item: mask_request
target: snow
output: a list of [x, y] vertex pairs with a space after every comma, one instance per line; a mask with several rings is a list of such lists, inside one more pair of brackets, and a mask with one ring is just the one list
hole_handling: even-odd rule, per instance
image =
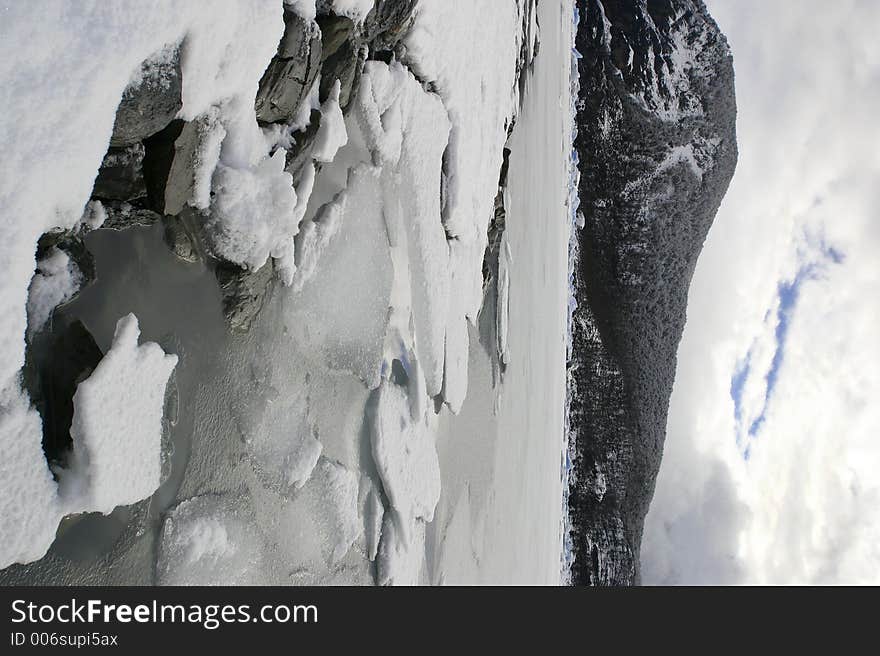
[[70, 300], [76, 293], [83, 282], [83, 276], [76, 264], [67, 254], [56, 247], [52, 247], [37, 264], [37, 270], [30, 284], [27, 306], [28, 324], [28, 338], [30, 339], [46, 325], [55, 307]]
[[[161, 482], [161, 456], [162, 423], [166, 386], [177, 361], [176, 355], [166, 355], [157, 344], [150, 342], [138, 346], [139, 326], [133, 314], [119, 319], [111, 348], [88, 378], [79, 383], [73, 399], [74, 413], [71, 429], [73, 452], [69, 469], [59, 471], [60, 484], [56, 486], [46, 466], [40, 443], [24, 439], [33, 429], [39, 431], [39, 417], [33, 410], [21, 417], [5, 415], [2, 427], [4, 439], [11, 439], [0, 473], [10, 492], [3, 500], [0, 516], [14, 530], [0, 539], [0, 562], [7, 563], [40, 558], [52, 542], [58, 522], [64, 515], [97, 511], [108, 515], [116, 506], [132, 504], [152, 495]], [[42, 470], [35, 467], [35, 462], [43, 465]], [[16, 427], [10, 420], [21, 421]]]
[[364, 505], [364, 515], [366, 546], [367, 555], [370, 561], [375, 561], [379, 549], [383, 520], [385, 513], [384, 507], [379, 493], [368, 477], [363, 477], [364, 483], [361, 489], [366, 489]]
[[[624, 191], [628, 194], [647, 188], [655, 181], [658, 175], [677, 166], [686, 166], [689, 173], [701, 183], [705, 173], [713, 168], [716, 155], [720, 142], [717, 138], [707, 139], [698, 135], [690, 142], [685, 144], [670, 146], [661, 161], [650, 171], [638, 178], [627, 183]], [[662, 198], [669, 193], [668, 188], [659, 192], [650, 192]]]
[[281, 510], [279, 533], [281, 540], [290, 545], [290, 555], [311, 570], [316, 570], [322, 567], [338, 568], [356, 542], [362, 536], [363, 528], [358, 505], [359, 479], [356, 473], [337, 462], [322, 458], [308, 484]]
[[81, 219], [81, 223], [86, 229], [91, 230], [100, 228], [103, 224], [107, 217], [107, 213], [102, 203], [98, 200], [93, 200], [88, 203]]
[[493, 376], [492, 363], [475, 330], [471, 327], [467, 395], [457, 416], [441, 412], [436, 440], [443, 485], [425, 552], [431, 555], [431, 583], [559, 584], [562, 547], [562, 466], [564, 453], [566, 326], [568, 308], [569, 166], [571, 147], [570, 82], [572, 3], [539, 2], [538, 8], [542, 39], [534, 73], [529, 76], [521, 112], [511, 137], [505, 235], [513, 265], [509, 271], [508, 363], [501, 384]]
[[367, 62], [358, 90], [355, 107], [360, 128], [368, 149], [372, 151], [374, 163], [378, 166], [388, 165], [393, 166], [398, 163], [402, 146], [403, 130], [401, 123], [399, 98], [401, 90], [398, 85], [406, 84], [408, 73], [398, 63], [391, 68], [379, 62]]
[[27, 298], [34, 267], [35, 246], [40, 235], [53, 228], [70, 228], [79, 221], [110, 139], [118, 101], [145, 59], [173, 44], [185, 43], [181, 63], [184, 81], [182, 119], [191, 120], [222, 102], [230, 146], [225, 155], [251, 167], [265, 156], [252, 146], [261, 137], [252, 108], [258, 80], [275, 52], [283, 30], [282, 5], [256, 0], [181, 3], [165, 0], [148, 3], [132, 0], [116, 3], [112, 12], [101, 0], [88, 0], [60, 5], [50, 0], [39, 0], [6, 6], [0, 32], [0, 101], [9, 120], [0, 121], [0, 147], [4, 154], [0, 169], [0, 260], [5, 264], [0, 289], [0, 408], [0, 448], [9, 467], [0, 481], [0, 536], [0, 565], [40, 556], [50, 544], [58, 516], [48, 512], [57, 493], [42, 452], [40, 422], [19, 386], [18, 374], [24, 362]]
[[442, 226], [440, 207], [440, 187], [442, 156], [447, 145], [449, 124], [443, 105], [437, 95], [421, 93], [413, 76], [408, 75], [405, 88], [409, 89], [409, 102], [402, 104], [404, 132], [406, 136], [402, 141], [401, 156], [398, 164], [400, 189], [396, 194], [400, 199], [401, 218], [405, 228], [409, 253], [410, 284], [415, 332], [417, 338], [415, 350], [426, 377], [427, 393], [432, 397], [440, 393], [442, 385], [446, 327], [450, 294], [449, 283], [449, 252], [445, 233]]
[[329, 507], [327, 515], [328, 531], [330, 538], [329, 563], [337, 563], [342, 560], [348, 551], [361, 534], [363, 529], [358, 510], [359, 479], [356, 474], [338, 463], [326, 459], [321, 462], [314, 483], [320, 496]]
[[513, 264], [509, 242], [505, 233], [502, 237], [498, 267], [498, 297], [497, 316], [498, 352], [501, 363], [505, 365], [509, 362], [509, 345], [508, 341], [510, 312], [509, 303], [510, 281], [510, 271]]
[[319, 215], [300, 223], [300, 236], [295, 245], [295, 259], [297, 268], [292, 279], [292, 286], [295, 291], [301, 291], [316, 273], [319, 261], [339, 228], [348, 200], [348, 195], [343, 189], [332, 202], [323, 206]]
[[[670, 17], [671, 33], [670, 54], [656, 54], [653, 48], [649, 49], [649, 60], [652, 64], [645, 66], [647, 84], [644, 91], [634, 97], [645, 109], [653, 113], [665, 122], [673, 123], [689, 117], [702, 115], [703, 107], [699, 97], [691, 91], [692, 78], [706, 77], [711, 74], [711, 68], [705, 65], [699, 58], [700, 53], [705, 52], [707, 35], [706, 31], [698, 33], [694, 42], [689, 43], [688, 23], [680, 15]], [[662, 78], [657, 74], [658, 70], [662, 71]]]
[[29, 407], [29, 401], [14, 385], [3, 389], [3, 403], [0, 407], [0, 437], [3, 441], [3, 456], [0, 460], [0, 515], [3, 529], [0, 533], [0, 566], [17, 562], [30, 562], [43, 556], [54, 538], [60, 515], [56, 485], [46, 464], [41, 442], [41, 420], [37, 412]]
[[329, 162], [333, 160], [339, 149], [346, 144], [348, 139], [343, 116], [339, 101], [341, 85], [339, 80], [336, 80], [327, 99], [321, 106], [321, 119], [319, 128], [315, 138], [312, 154], [313, 159], [318, 162]]
[[440, 98], [423, 90], [411, 73], [398, 63], [367, 62], [357, 101], [357, 115], [368, 145], [373, 151], [373, 161], [392, 168], [394, 174], [385, 181], [386, 224], [396, 243], [407, 250], [406, 273], [397, 272], [409, 276], [408, 284], [415, 334], [415, 352], [425, 373], [428, 393], [432, 397], [440, 393], [442, 385], [446, 327], [449, 299], [449, 261], [447, 239], [442, 225], [440, 205], [440, 186], [442, 157], [448, 141], [449, 123]]
[[176, 47], [165, 47], [145, 60], [134, 72], [124, 93], [128, 93], [139, 88], [147, 82], [154, 86], [165, 89], [169, 88], [176, 73], [174, 66], [176, 55]]
[[209, 495], [204, 495], [182, 502], [166, 518], [163, 526], [156, 569], [156, 576], [158, 585], [240, 585], [257, 583], [257, 563], [261, 555], [261, 546], [254, 522], [238, 499]]
[[300, 16], [306, 20], [314, 20], [316, 16], [316, 0], [284, 0], [284, 4]]
[[386, 514], [382, 528], [383, 539], [380, 546], [377, 558], [378, 584], [384, 586], [390, 585], [401, 586], [413, 586], [421, 584], [425, 560], [425, 524], [418, 520], [412, 530], [412, 535], [408, 540], [401, 537], [399, 527], [389, 514]]
[[404, 389], [393, 383], [385, 381], [381, 386], [371, 436], [373, 457], [380, 475], [385, 493], [389, 500], [397, 529], [403, 542], [409, 542], [412, 538], [412, 528], [416, 518], [431, 522], [440, 494], [440, 469], [431, 431], [431, 418], [421, 413], [414, 413]]
[[71, 484], [69, 477], [85, 482], [85, 499], [75, 501], [74, 510], [91, 510], [109, 514], [116, 506], [132, 504], [151, 495], [160, 485], [162, 424], [166, 385], [177, 362], [177, 355], [166, 355], [157, 344], [150, 342], [138, 346], [139, 329], [136, 317], [131, 314], [119, 319], [111, 348], [88, 378], [79, 384], [73, 398], [74, 412], [71, 432], [74, 445], [72, 470], [62, 477], [62, 491], [68, 486], [78, 487], [83, 484], [75, 479]]
[[327, 5], [336, 15], [343, 16], [350, 18], [357, 23], [362, 21], [373, 8], [374, 0], [319, 0], [319, 4]]
[[663, 160], [658, 167], [658, 171], [665, 171], [680, 164], [687, 165], [695, 177], [702, 181], [704, 172], [697, 160], [694, 151], [693, 144], [689, 143], [688, 144], [672, 147], [667, 153]]
[[448, 112], [451, 130], [445, 166], [448, 182], [444, 225], [447, 233], [461, 241], [461, 247], [467, 251], [457, 264], [461, 267], [458, 286], [453, 292], [465, 298], [464, 307], [467, 316], [474, 320], [481, 304], [482, 273], [481, 268], [493, 206], [508, 128], [516, 109], [515, 73], [522, 34], [520, 8], [516, 3], [476, 3], [470, 0], [418, 3], [413, 27], [405, 39], [406, 59], [421, 79], [434, 84]]
[[469, 389], [468, 376], [469, 342], [467, 321], [465, 317], [467, 310], [467, 297], [460, 291], [466, 284], [466, 267], [462, 263], [462, 259], [470, 257], [470, 249], [457, 240], [451, 240], [450, 245], [450, 286], [452, 291], [448, 310], [444, 368], [443, 398], [452, 412], [458, 414], [461, 410]]
[[219, 164], [214, 174], [213, 183], [214, 196], [211, 208], [211, 217], [207, 224], [215, 251], [223, 258], [252, 270], [259, 270], [272, 254], [283, 259], [290, 257], [293, 236], [300, 230], [296, 215], [297, 198], [291, 175], [285, 171], [285, 151], [279, 149], [275, 154], [259, 163], [256, 167], [242, 169]]

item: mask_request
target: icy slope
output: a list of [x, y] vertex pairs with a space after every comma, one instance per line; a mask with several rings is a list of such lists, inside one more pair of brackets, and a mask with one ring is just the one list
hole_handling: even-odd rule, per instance
[[[45, 106], [62, 148], [49, 159], [6, 120], [3, 141], [16, 145], [21, 183], [2, 198], [4, 216], [38, 215], [42, 223], [11, 222], [9, 249], [21, 271], [2, 283], [21, 300], [18, 324], [4, 326], [8, 375], [0, 436], [15, 474], [4, 477], [2, 565], [39, 559], [51, 544], [59, 519], [67, 515], [48, 554], [32, 565], [9, 567], [0, 576], [5, 582], [174, 583], [415, 583], [437, 581], [434, 539], [446, 529], [436, 516], [448, 487], [458, 506], [463, 463], [442, 462], [438, 448], [469, 397], [518, 449], [460, 430], [455, 437], [488, 447], [484, 463], [500, 475], [473, 482], [489, 499], [527, 491], [546, 526], [534, 548], [525, 537], [479, 579], [510, 580], [526, 559], [531, 580], [552, 580], [558, 561], [565, 287], [564, 138], [550, 138], [564, 128], [568, 49], [548, 45], [547, 90], [528, 103], [522, 131], [513, 135], [509, 193], [499, 193], [508, 142], [536, 45], [536, 18], [532, 2], [495, 4], [466, 2], [231, 2], [220, 11], [195, 2], [179, 10], [142, 2], [103, 13], [96, 2], [46, 6], [47, 21], [22, 8], [5, 25], [4, 44], [38, 28], [67, 48], [66, 71], [82, 100], [83, 115], [63, 124], [55, 93], [65, 88], [46, 58], [28, 59], [28, 75], [57, 83], [26, 90], [14, 66], [3, 71], [12, 102]], [[130, 433], [144, 457], [161, 459], [144, 482], [118, 469], [119, 444], [105, 432]], [[506, 502], [488, 515], [526, 537], [532, 519]], [[129, 312], [138, 317], [143, 335], [177, 357], [175, 376], [164, 395], [173, 357], [132, 340]], [[38, 197], [38, 169], [61, 162], [64, 184]], [[526, 193], [536, 165], [559, 198]], [[486, 549], [496, 549], [507, 531], [494, 527], [486, 535]], [[101, 500], [70, 503], [74, 488], [81, 500], [93, 482]], [[111, 422], [95, 399], [100, 395], [118, 406]], [[506, 380], [483, 374], [483, 367], [505, 370]], [[29, 287], [32, 322], [24, 324]], [[508, 211], [509, 235], [497, 217]], [[528, 468], [528, 487], [516, 484]], [[478, 368], [473, 386], [468, 361]]]
[[[439, 448], [444, 487], [430, 534], [434, 582], [453, 584], [559, 584], [560, 576], [562, 481], [559, 474], [564, 451], [565, 359], [569, 224], [568, 191], [571, 132], [569, 64], [571, 60], [572, 6], [566, 2], [540, 2], [535, 15], [540, 25], [540, 49], [524, 80], [521, 110], [507, 146], [510, 150], [503, 237], [499, 249], [499, 287], [484, 302], [478, 331], [471, 331], [468, 395], [459, 416], [444, 416]], [[506, 318], [506, 339], [499, 343], [493, 294], [497, 294], [497, 316]]]

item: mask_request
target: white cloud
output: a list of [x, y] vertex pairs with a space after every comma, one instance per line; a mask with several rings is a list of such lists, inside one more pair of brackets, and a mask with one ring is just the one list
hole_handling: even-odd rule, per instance
[[[880, 128], [876, 115], [880, 106], [880, 42], [872, 32], [880, 22], [880, 4], [871, 0], [805, 1], [710, 0], [706, 2], [733, 47], [737, 84], [740, 157], [738, 170], [700, 259], [694, 279], [671, 406], [665, 456], [646, 526], [642, 557], [644, 582], [719, 583], [750, 582], [795, 583], [880, 582], [880, 317]], [[737, 425], [730, 382], [748, 356], [749, 370], [738, 393], [741, 419]], [[790, 304], [781, 332], [779, 305]]]

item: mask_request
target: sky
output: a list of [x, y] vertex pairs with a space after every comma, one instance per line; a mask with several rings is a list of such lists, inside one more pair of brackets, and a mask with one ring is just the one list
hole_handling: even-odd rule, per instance
[[642, 553], [643, 581], [649, 584], [789, 583], [794, 584], [880, 583], [880, 208], [880, 42], [875, 33], [880, 21], [880, 2], [867, 0], [705, 0], [733, 49], [737, 91], [739, 159], [736, 174], [707, 240], [693, 279], [668, 423], [666, 447], [653, 503], [646, 522]]

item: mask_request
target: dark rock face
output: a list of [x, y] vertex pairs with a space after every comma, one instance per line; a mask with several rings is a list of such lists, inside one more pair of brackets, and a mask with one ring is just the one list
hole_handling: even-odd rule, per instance
[[572, 583], [597, 585], [638, 584], [641, 535], [662, 455], [669, 399], [673, 386], [677, 347], [685, 324], [688, 288], [700, 250], [732, 176], [737, 158], [732, 58], [726, 41], [700, 0], [577, 0], [581, 20], [578, 33], [580, 95], [578, 105], [576, 147], [581, 165], [580, 197], [584, 223], [579, 239], [580, 257], [576, 280], [578, 305], [573, 322], [573, 355], [569, 373], [572, 472], [569, 507], [573, 552]]
[[291, 120], [308, 94], [320, 70], [321, 58], [321, 34], [314, 24], [304, 20], [288, 8], [284, 10], [285, 31], [277, 53], [261, 79], [255, 105], [258, 120], [266, 123]]
[[149, 226], [161, 219], [161, 216], [151, 210], [124, 202], [110, 202], [104, 204], [104, 208], [106, 217], [101, 227], [102, 229], [123, 230], [131, 227], [140, 226]]
[[111, 142], [111, 146], [126, 146], [140, 141], [159, 132], [171, 122], [182, 107], [182, 81], [179, 50], [175, 49], [158, 53], [141, 65], [140, 78], [125, 90], [117, 111]]
[[143, 173], [144, 145], [139, 142], [125, 147], [110, 147], [104, 158], [98, 173], [92, 193], [92, 199], [128, 201], [143, 197], [147, 194]]
[[274, 274], [274, 268], [271, 261], [256, 271], [248, 271], [232, 264], [223, 262], [216, 267], [215, 272], [222, 296], [224, 314], [231, 329], [238, 331], [247, 331], [256, 316], [259, 312], [270, 289], [270, 283]]
[[40, 336], [35, 347], [30, 349], [28, 361], [24, 373], [24, 379], [35, 405], [42, 417], [43, 437], [43, 448], [48, 462], [53, 466], [64, 466], [72, 443], [70, 432], [74, 412], [73, 399], [77, 384], [89, 376], [103, 356], [90, 333], [80, 321], [68, 321], [64, 320], [58, 329], [50, 334]]
[[393, 50], [412, 24], [413, 12], [419, 0], [376, 0], [375, 7], [366, 18], [364, 28], [365, 38], [372, 52]]
[[182, 132], [185, 122], [179, 119], [175, 119], [161, 131], [143, 141], [145, 151], [142, 166], [148, 204], [151, 209], [160, 213], [164, 212], [167, 181], [174, 158], [175, 152], [175, 142]]
[[365, 54], [360, 46], [360, 39], [354, 24], [350, 19], [333, 15], [324, 15], [317, 18], [322, 38], [321, 80], [319, 90], [319, 96], [322, 103], [328, 96], [337, 79], [340, 81], [340, 106], [347, 107], [353, 89], [360, 75]]

